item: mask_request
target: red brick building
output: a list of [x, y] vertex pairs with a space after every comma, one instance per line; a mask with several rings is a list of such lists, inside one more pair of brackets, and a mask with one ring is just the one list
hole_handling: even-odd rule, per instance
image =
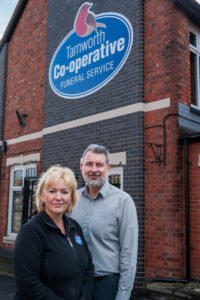
[[4, 92], [4, 114], [2, 120], [3, 124], [1, 130], [2, 142], [5, 148], [2, 152], [1, 159], [1, 177], [0, 186], [1, 190], [0, 213], [0, 223], [1, 247], [8, 248], [13, 248], [13, 242], [16, 237], [16, 233], [19, 229], [22, 212], [22, 193], [24, 173], [28, 176], [32, 173], [36, 175], [36, 168], [40, 173], [41, 167], [40, 167], [42, 144], [43, 114], [45, 74], [45, 53], [46, 37], [47, 15], [47, 1], [19, 1], [18, 5], [3, 38], [1, 42], [1, 51], [6, 65], [5, 70], [2, 74], [2, 81], [6, 84], [3, 86]]
[[147, 143], [145, 149], [145, 164], [146, 168], [145, 177], [145, 277], [152, 278], [191, 279], [200, 279], [199, 261], [200, 253], [199, 237], [198, 237], [200, 209], [199, 205], [200, 193], [199, 188], [200, 170], [199, 166], [200, 138], [199, 109], [200, 105], [199, 82], [199, 51], [200, 41], [199, 30], [200, 20], [199, 16], [200, 11], [199, 4], [195, 1], [145, 1], [144, 12], [144, 19], [145, 29], [144, 34], [145, 54], [144, 69], [145, 79], [144, 83], [145, 103], [165, 99], [170, 102], [169, 107], [155, 112], [149, 112], [145, 114], [145, 139]]
[[92, 141], [107, 145], [112, 155], [112, 167], [111, 180], [132, 195], [136, 203], [140, 229], [138, 264], [136, 286], [140, 287], [144, 285], [145, 279], [177, 281], [200, 280], [200, 245], [199, 240], [200, 216], [200, 192], [199, 188], [200, 172], [200, 4], [194, 0], [132, 0], [127, 2], [127, 6], [104, 1], [100, 4], [93, 0], [94, 12], [116, 12], [126, 16], [132, 24], [134, 33], [133, 46], [127, 61], [115, 77], [91, 95], [73, 100], [67, 100], [54, 93], [50, 87], [48, 73], [51, 60], [61, 41], [72, 28], [75, 15], [83, 1], [35, 0], [20, 0], [0, 44], [0, 136], [1, 146], [0, 169], [0, 249], [12, 249], [23, 218], [24, 200], [26, 191], [24, 178], [36, 178], [42, 170], [55, 163], [67, 164], [75, 171], [80, 185], [82, 184], [79, 168], [79, 158], [84, 148]]

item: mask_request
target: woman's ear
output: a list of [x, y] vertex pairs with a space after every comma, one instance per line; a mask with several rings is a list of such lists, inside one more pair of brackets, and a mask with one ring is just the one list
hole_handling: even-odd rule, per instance
[[41, 194], [41, 200], [43, 201], [40, 201], [44, 203], [45, 201], [45, 195], [44, 190]]

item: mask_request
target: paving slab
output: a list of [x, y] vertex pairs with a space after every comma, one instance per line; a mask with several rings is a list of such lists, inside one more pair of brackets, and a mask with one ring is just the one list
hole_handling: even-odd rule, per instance
[[15, 292], [16, 287], [15, 282], [14, 276], [9, 275], [5, 273], [0, 273], [0, 300], [9, 300], [13, 299]]

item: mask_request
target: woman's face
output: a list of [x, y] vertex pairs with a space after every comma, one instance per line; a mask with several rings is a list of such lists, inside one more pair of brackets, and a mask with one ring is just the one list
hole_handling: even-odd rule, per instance
[[51, 217], [55, 217], [59, 215], [63, 215], [67, 210], [71, 203], [71, 193], [70, 189], [66, 186], [64, 179], [60, 178], [57, 182], [57, 183], [51, 185], [42, 192], [42, 200], [45, 204], [45, 212]]

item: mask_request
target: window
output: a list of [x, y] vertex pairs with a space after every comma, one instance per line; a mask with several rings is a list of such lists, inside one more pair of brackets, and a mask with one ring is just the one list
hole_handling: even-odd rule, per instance
[[190, 41], [190, 61], [191, 89], [191, 105], [200, 109], [200, 33], [197, 32], [192, 30], [190, 33], [189, 39]]
[[34, 164], [28, 164], [30, 165], [26, 165], [16, 166], [11, 168], [10, 179], [10, 184], [9, 205], [8, 226], [8, 235], [16, 235], [19, 230], [21, 226], [22, 219], [23, 199], [23, 194], [24, 178], [27, 177], [32, 177], [36, 176], [36, 165]]
[[113, 185], [121, 189], [123, 189], [123, 168], [121, 167], [114, 167], [110, 169], [109, 174], [109, 182]]

